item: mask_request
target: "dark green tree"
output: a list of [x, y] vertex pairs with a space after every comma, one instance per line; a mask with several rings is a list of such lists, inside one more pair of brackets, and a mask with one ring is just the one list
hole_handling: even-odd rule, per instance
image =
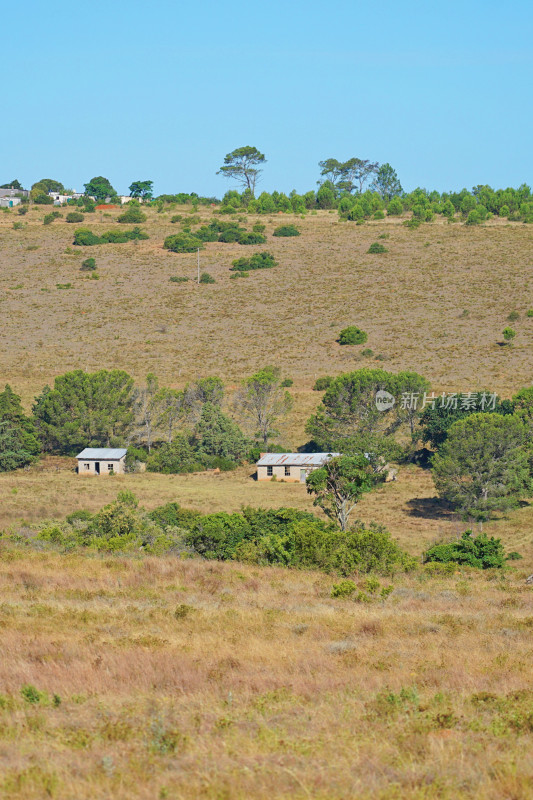
[[307, 478], [306, 484], [308, 493], [315, 496], [314, 505], [319, 506], [329, 518], [337, 522], [342, 531], [346, 531], [349, 526], [349, 518], [361, 496], [366, 492], [370, 491], [376, 483], [376, 478], [367, 459], [363, 454], [353, 456], [345, 455], [330, 459], [320, 468], [312, 472]]
[[396, 196], [401, 195], [403, 191], [401, 184], [395, 171], [390, 164], [386, 163], [380, 166], [376, 171], [376, 175], [371, 188], [378, 192], [384, 200], [389, 200]]
[[224, 159], [224, 164], [217, 173], [234, 180], [238, 182], [244, 189], [248, 189], [253, 197], [255, 193], [256, 184], [262, 171], [258, 167], [266, 162], [266, 158], [256, 147], [248, 146], [243, 146], [227, 154]]
[[241, 461], [250, 449], [251, 444], [246, 438], [237, 424], [222, 412], [219, 407], [207, 401], [203, 406], [201, 415], [195, 432], [198, 451], [211, 456], [217, 456], [230, 459], [236, 462]]
[[113, 199], [117, 196], [117, 192], [113, 187], [108, 179], [102, 176], [98, 176], [92, 178], [88, 183], [84, 184], [85, 194], [88, 196], [94, 197], [98, 203], [105, 202], [107, 198]]
[[476, 413], [456, 422], [450, 427], [446, 441], [433, 459], [432, 465], [435, 484], [440, 496], [446, 499], [465, 515], [480, 519], [488, 519], [494, 510], [500, 510], [516, 506], [519, 499], [531, 492], [531, 479], [530, 468], [531, 446], [526, 424], [516, 416], [490, 413]]
[[8, 189], [23, 190], [23, 188], [19, 181], [15, 178], [14, 180], [7, 184], [1, 185], [0, 188], [3, 189]]
[[465, 565], [481, 569], [502, 568], [508, 560], [501, 540], [482, 533], [474, 538], [472, 530], [466, 530], [459, 540], [438, 543], [426, 551], [423, 558], [424, 562], [455, 563], [461, 565]]
[[139, 198], [147, 200], [153, 198], [153, 181], [147, 181], [134, 181], [129, 187], [130, 196], [134, 198]]
[[19, 396], [14, 393], [10, 386], [6, 385], [4, 391], [0, 393], [0, 471], [6, 471], [23, 467], [35, 460], [41, 449], [32, 419], [25, 415]]
[[484, 391], [472, 393], [467, 396], [449, 393], [430, 402], [426, 407], [421, 410], [420, 416], [421, 436], [422, 440], [436, 450], [445, 442], [449, 429], [454, 422], [467, 417], [474, 413], [489, 413], [510, 414], [513, 410], [513, 402], [506, 400], [501, 400], [497, 395]]
[[131, 432], [134, 424], [133, 401], [133, 380], [127, 373], [120, 370], [103, 370], [93, 373], [86, 373], [81, 370], [76, 370], [57, 377], [54, 382], [54, 388], [46, 387], [36, 399], [33, 410], [38, 434], [46, 451], [73, 455], [85, 446], [105, 446], [122, 443]]
[[34, 199], [40, 195], [48, 195], [48, 192], [64, 193], [65, 189], [62, 183], [53, 179], [45, 178], [33, 184], [30, 191], [31, 198]]

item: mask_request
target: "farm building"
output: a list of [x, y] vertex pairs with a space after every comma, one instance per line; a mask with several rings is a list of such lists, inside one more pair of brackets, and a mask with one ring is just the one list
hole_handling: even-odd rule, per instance
[[288, 482], [296, 482], [305, 483], [308, 474], [321, 466], [332, 458], [341, 455], [337, 453], [263, 453], [256, 464], [257, 470], [257, 480], [270, 480], [274, 478]]
[[21, 203], [21, 199], [16, 197], [0, 197], [0, 208], [11, 208], [16, 206]]
[[86, 448], [77, 456], [78, 464], [78, 474], [89, 475], [112, 474], [123, 474], [125, 471], [125, 460], [127, 449], [123, 448]]

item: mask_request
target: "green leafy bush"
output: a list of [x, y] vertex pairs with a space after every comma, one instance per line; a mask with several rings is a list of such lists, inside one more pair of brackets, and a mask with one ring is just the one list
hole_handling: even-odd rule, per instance
[[204, 248], [204, 243], [196, 237], [187, 233], [179, 233], [179, 234], [168, 236], [164, 242], [164, 248], [176, 253], [191, 253]]
[[353, 581], [349, 579], [345, 579], [333, 585], [331, 592], [331, 597], [347, 597], [353, 595], [357, 590], [357, 584]]
[[254, 233], [258, 233], [260, 234], [264, 233], [266, 226], [263, 224], [259, 223], [255, 223], [252, 229]]
[[302, 234], [296, 226], [292, 224], [283, 225], [276, 228], [273, 233], [273, 236], [278, 237], [292, 237], [299, 236]]
[[118, 216], [117, 222], [124, 224], [125, 223], [135, 224], [144, 222], [147, 218], [145, 213], [138, 207], [134, 205], [130, 205], [125, 212]]
[[378, 242], [373, 242], [370, 246], [367, 252], [369, 254], [380, 254], [388, 252], [387, 248], [385, 248], [385, 246]]
[[183, 220], [183, 216], [178, 214], [179, 215], [173, 215], [170, 220], [171, 223], [173, 224], [181, 222]]
[[330, 376], [324, 376], [317, 379], [313, 387], [313, 391], [324, 391], [328, 389], [334, 379]]
[[206, 272], [202, 272], [201, 276], [200, 277], [200, 284], [212, 284], [216, 282], [214, 277], [210, 275], [210, 274]]
[[338, 342], [342, 345], [357, 345], [365, 343], [368, 337], [367, 333], [356, 326], [350, 326], [340, 331]]
[[248, 258], [243, 257], [233, 261], [230, 270], [242, 272], [243, 271], [262, 269], [276, 267], [278, 263], [272, 254], [264, 250], [263, 252], [257, 253]]
[[78, 223], [83, 222], [84, 218], [84, 215], [78, 212], [71, 212], [67, 214], [66, 218], [66, 222], [69, 223]]
[[84, 260], [81, 265], [80, 270], [83, 271], [92, 271], [96, 270], [96, 262], [94, 258], [90, 257], [90, 258]]
[[482, 533], [475, 537], [470, 529], [462, 533], [461, 539], [451, 542], [437, 544], [426, 551], [423, 557], [424, 562], [453, 563], [470, 566], [481, 569], [498, 568], [504, 567], [507, 559], [501, 540]]
[[260, 233], [250, 232], [245, 232], [240, 234], [237, 240], [238, 244], [243, 245], [253, 245], [264, 244], [266, 241], [266, 237]]
[[43, 220], [43, 224], [48, 225], [54, 222], [57, 218], [61, 217], [60, 213], [56, 211], [54, 211], [44, 216]]
[[101, 243], [101, 239], [91, 231], [88, 229], [85, 228], [76, 230], [74, 235], [73, 244], [79, 246], [91, 246], [96, 245]]
[[44, 193], [39, 193], [33, 197], [33, 203], [37, 205], [53, 205], [54, 201], [53, 198]]
[[172, 282], [179, 283], [188, 282], [190, 278], [183, 276], [171, 276], [169, 280]]

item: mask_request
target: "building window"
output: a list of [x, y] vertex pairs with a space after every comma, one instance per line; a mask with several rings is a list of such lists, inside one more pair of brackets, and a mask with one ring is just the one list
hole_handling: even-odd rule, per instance
[[108, 463], [108, 471], [114, 471], [114, 464], [110, 463]]
[[273, 467], [271, 466], [267, 466], [267, 476], [269, 477], [273, 476]]
[[84, 469], [86, 470], [90, 470], [90, 464], [88, 463], [84, 463]]
[[285, 466], [284, 471], [285, 477], [290, 476], [291, 472], [291, 470], [290, 466]]

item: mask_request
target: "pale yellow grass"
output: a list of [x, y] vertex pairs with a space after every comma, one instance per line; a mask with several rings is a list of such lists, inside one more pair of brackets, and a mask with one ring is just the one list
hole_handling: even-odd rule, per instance
[[[393, 594], [386, 600], [362, 604], [330, 598], [333, 579], [322, 574], [163, 558], [131, 559], [25, 553], [9, 550], [0, 559], [2, 654], [0, 674], [0, 789], [6, 800], [174, 798], [276, 798], [336, 800], [341, 798], [523, 800], [531, 796], [533, 729], [533, 683], [530, 665], [533, 598], [520, 573], [501, 579], [464, 573], [444, 579], [395, 577]], [[48, 694], [39, 704], [25, 704], [19, 692], [27, 683]], [[51, 700], [55, 693], [62, 701], [56, 708]]]

